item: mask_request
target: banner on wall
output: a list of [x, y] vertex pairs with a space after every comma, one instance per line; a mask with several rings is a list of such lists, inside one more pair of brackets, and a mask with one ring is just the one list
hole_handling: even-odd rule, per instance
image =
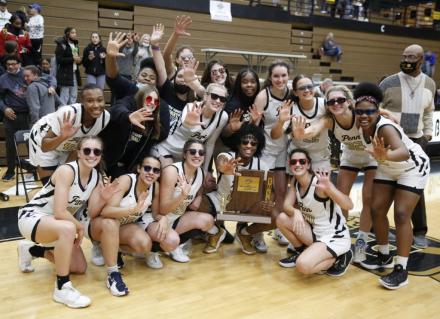
[[221, 21], [232, 22], [231, 7], [231, 3], [227, 2], [210, 0], [210, 11], [211, 19], [214, 20]]

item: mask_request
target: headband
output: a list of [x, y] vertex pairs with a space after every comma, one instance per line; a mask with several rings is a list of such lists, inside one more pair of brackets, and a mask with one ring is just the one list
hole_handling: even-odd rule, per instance
[[364, 95], [366, 96], [361, 96], [356, 99], [355, 102], [356, 105], [364, 101], [368, 101], [368, 102], [372, 103], [377, 106], [378, 104], [377, 100], [372, 96], [370, 96]]

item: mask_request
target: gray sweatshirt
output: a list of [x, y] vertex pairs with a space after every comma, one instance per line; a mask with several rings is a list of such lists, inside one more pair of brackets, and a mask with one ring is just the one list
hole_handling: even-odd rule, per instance
[[26, 93], [26, 100], [29, 107], [30, 121], [32, 125], [36, 123], [41, 117], [50, 113], [55, 112], [56, 106], [60, 105], [59, 98], [56, 94], [50, 96], [48, 93], [49, 84], [40, 78], [32, 82], [28, 87]]

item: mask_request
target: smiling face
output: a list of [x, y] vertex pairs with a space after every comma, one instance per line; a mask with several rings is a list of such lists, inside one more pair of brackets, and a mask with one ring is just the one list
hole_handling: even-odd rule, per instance
[[34, 81], [37, 77], [36, 73], [35, 75], [31, 70], [24, 70], [23, 74], [24, 80], [28, 85]]
[[215, 63], [211, 68], [211, 83], [217, 83], [223, 85], [225, 84], [226, 80], [226, 76], [227, 76], [225, 67], [217, 63]]
[[194, 60], [194, 56], [192, 51], [190, 49], [186, 48], [185, 48], [181, 50], [176, 58], [176, 64], [179, 66], [189, 66], [192, 62]]
[[376, 105], [368, 101], [363, 101], [361, 102], [356, 104], [355, 111], [356, 121], [358, 125], [364, 129], [364, 130], [372, 127], [376, 123], [379, 113], [378, 114], [378, 109]]
[[97, 166], [101, 160], [102, 152], [102, 144], [99, 139], [86, 139], [81, 145], [78, 154], [78, 159], [80, 163], [89, 168], [93, 168]]
[[102, 90], [98, 88], [86, 90], [82, 92], [82, 104], [84, 108], [87, 115], [94, 119], [96, 119], [100, 117], [104, 110], [105, 106], [104, 94]]
[[241, 88], [243, 92], [246, 96], [251, 97], [255, 95], [257, 90], [257, 81], [252, 73], [248, 72], [242, 77], [241, 82]]
[[201, 167], [203, 163], [205, 158], [205, 154], [204, 147], [202, 144], [198, 143], [192, 143], [185, 152], [184, 155], [184, 161], [191, 166], [196, 168]]
[[273, 87], [279, 90], [283, 90], [287, 87], [288, 79], [288, 69], [284, 66], [280, 65], [277, 65], [272, 69], [272, 73], [270, 75], [270, 80]]
[[[336, 116], [341, 115], [348, 111], [349, 109], [349, 101], [346, 97], [343, 91], [333, 91], [328, 94], [328, 100], [327, 98], [326, 104], [328, 109], [332, 114]], [[343, 102], [341, 101], [346, 100]]]
[[210, 110], [215, 113], [219, 111], [224, 107], [226, 99], [226, 90], [224, 87], [214, 86], [205, 95], [205, 106]]
[[147, 157], [143, 159], [142, 165], [138, 166], [137, 171], [139, 175], [138, 176], [139, 180], [143, 183], [149, 186], [153, 184], [157, 181], [160, 176], [160, 174], [161, 166], [160, 161], [155, 158], [151, 157]]
[[301, 79], [297, 82], [297, 84], [295, 90], [295, 94], [299, 99], [301, 101], [307, 101], [312, 100], [314, 99], [314, 95], [313, 84], [312, 80], [306, 77]]
[[310, 170], [311, 164], [305, 154], [301, 152], [294, 152], [290, 157], [289, 163], [288, 164], [292, 173], [296, 177], [304, 176]]
[[241, 138], [239, 147], [238, 148], [239, 156], [243, 159], [249, 159], [253, 157], [254, 156], [258, 146], [258, 142], [257, 138], [253, 135], [249, 134]]
[[153, 112], [160, 106], [160, 101], [158, 96], [156, 92], [154, 91], [153, 91], [146, 95], [144, 101], [144, 106], [148, 111]]
[[149, 68], [143, 68], [139, 73], [137, 77], [137, 82], [144, 84], [149, 84], [153, 86], [157, 85], [156, 84], [157, 77], [156, 73], [153, 69]]

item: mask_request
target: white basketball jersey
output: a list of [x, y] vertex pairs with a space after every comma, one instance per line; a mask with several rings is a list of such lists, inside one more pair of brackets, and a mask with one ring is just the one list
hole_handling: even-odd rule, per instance
[[[80, 182], [80, 170], [77, 161], [75, 161], [63, 164], [71, 167], [74, 172], [74, 179], [69, 191], [67, 209], [72, 215], [87, 202], [94, 188], [98, 185], [99, 179], [99, 174], [96, 169], [92, 169], [87, 184], [83, 187]], [[29, 211], [36, 211], [43, 214], [54, 215], [53, 207], [54, 201], [55, 185], [50, 180], [32, 199], [29, 203], [23, 206], [20, 210], [19, 216]]]
[[287, 137], [283, 134], [280, 138], [276, 139], [271, 138], [271, 131], [279, 119], [279, 115], [280, 109], [289, 96], [288, 90], [285, 95], [281, 100], [271, 94], [269, 87], [265, 88], [267, 99], [267, 103], [264, 109], [263, 115], [264, 131], [266, 137], [266, 141], [265, 152], [272, 154], [277, 154], [285, 150], [287, 146]]
[[[296, 148], [301, 148], [307, 150], [313, 162], [325, 160], [330, 158], [329, 139], [328, 134], [328, 130], [324, 129], [318, 135], [314, 137], [301, 140], [292, 139], [289, 133], [290, 144], [289, 142], [288, 152]], [[321, 117], [325, 115], [326, 111], [324, 102], [324, 98], [315, 98], [315, 102], [314, 107], [310, 110], [304, 110], [296, 104], [293, 105], [292, 110], [292, 114], [298, 116], [302, 116], [305, 120], [306, 124], [305, 125], [306, 128], [314, 124], [319, 121]]]
[[316, 176], [313, 176], [309, 186], [304, 196], [300, 196], [299, 183], [296, 181], [294, 185], [296, 194], [296, 201], [298, 208], [302, 213], [305, 220], [312, 226], [312, 230], [318, 239], [323, 236], [328, 236], [333, 235], [334, 238], [342, 238], [347, 236], [348, 230], [345, 219], [339, 206], [330, 198], [319, 198], [315, 192], [315, 186], [318, 180]]
[[[221, 196], [228, 196], [232, 193], [233, 185], [235, 179], [235, 175], [228, 175], [220, 173], [217, 180], [217, 190], [211, 192], [206, 194], [211, 200], [215, 207], [217, 211], [220, 211]], [[248, 165], [244, 166], [238, 166], [236, 171], [245, 170], [261, 170], [268, 171], [267, 167], [264, 162], [260, 161], [259, 157], [252, 157]], [[217, 156], [224, 156], [229, 159], [236, 158], [236, 152], [228, 152], [226, 153], [221, 153]]]
[[[130, 179], [130, 187], [128, 191], [124, 195], [120, 202], [119, 206], [124, 208], [127, 207], [131, 207], [136, 205], [138, 201], [136, 191], [136, 187], [138, 180], [138, 176], [135, 174], [126, 174]], [[145, 201], [148, 206], [144, 211], [137, 212], [127, 217], [120, 218], [120, 224], [122, 225], [135, 222], [145, 214], [151, 210], [151, 205], [154, 197], [155, 191], [155, 183], [153, 183], [148, 191], [147, 199], [146, 197]]]
[[[378, 169], [386, 174], [394, 175], [398, 175], [413, 169], [417, 169], [420, 172], [426, 172], [423, 174], [428, 174], [430, 169], [429, 158], [419, 145], [413, 142], [403, 131], [401, 127], [390, 120], [380, 115], [377, 123], [373, 139], [377, 136], [379, 129], [387, 125], [393, 126], [398, 132], [403, 143], [409, 151], [410, 156], [407, 160], [398, 162], [394, 161], [378, 161]], [[363, 135], [363, 131], [361, 127], [359, 127], [359, 132], [363, 143], [366, 148], [373, 149], [371, 142], [366, 142], [366, 141]]]
[[[180, 215], [184, 214], [188, 206], [195, 198], [199, 190], [203, 183], [204, 178], [204, 174], [202, 168], [197, 168], [194, 178], [191, 184], [190, 192], [189, 193], [176, 210], [171, 213], [175, 214]], [[183, 162], [178, 162], [171, 165], [176, 168], [178, 175], [185, 176], [184, 165], [183, 167]], [[175, 186], [173, 198], [177, 198], [182, 192], [181, 188], [176, 184]]]
[[30, 139], [30, 147], [37, 147], [41, 148], [41, 144], [42, 140], [50, 129], [56, 135], [60, 135], [60, 123], [63, 119], [65, 113], [70, 113], [70, 120], [74, 119], [73, 127], [79, 127], [79, 130], [72, 137], [67, 140], [62, 142], [56, 149], [57, 151], [66, 152], [77, 150], [77, 146], [81, 138], [85, 136], [96, 136], [106, 127], [110, 119], [110, 115], [105, 109], [103, 112], [96, 120], [92, 127], [87, 128], [81, 123], [84, 115], [84, 108], [80, 103], [77, 103], [61, 107], [56, 112], [48, 114], [35, 123], [31, 130]]

